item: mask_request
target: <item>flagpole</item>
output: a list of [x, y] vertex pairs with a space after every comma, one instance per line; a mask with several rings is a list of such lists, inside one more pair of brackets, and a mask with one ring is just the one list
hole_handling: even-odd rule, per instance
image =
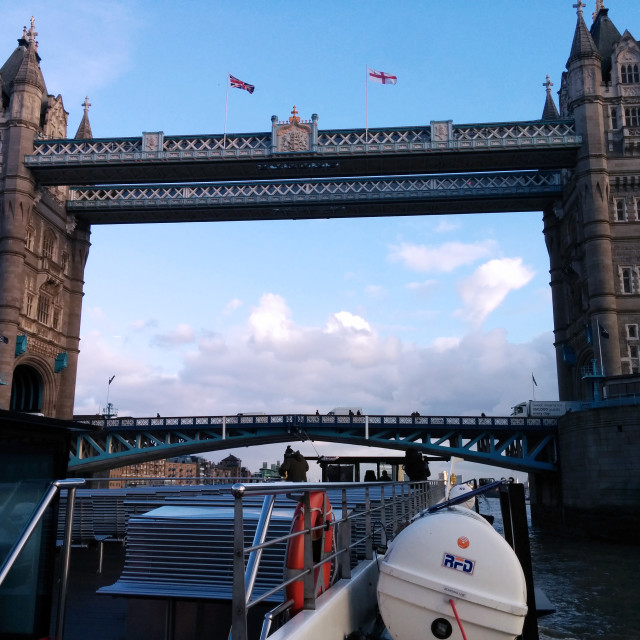
[[226, 149], [226, 141], [227, 119], [228, 97], [228, 91], [230, 82], [229, 79], [231, 74], [227, 73], [226, 78], [226, 85], [225, 108], [224, 128], [223, 145], [223, 150]]
[[368, 63], [365, 68], [365, 145], [369, 144], [368, 143]]

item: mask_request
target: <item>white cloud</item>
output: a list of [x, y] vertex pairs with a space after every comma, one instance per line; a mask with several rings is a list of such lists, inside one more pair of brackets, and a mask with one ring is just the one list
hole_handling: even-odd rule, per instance
[[440, 337], [434, 340], [432, 345], [435, 351], [439, 353], [447, 352], [459, 347], [461, 340], [460, 338], [452, 337]]
[[504, 258], [492, 260], [478, 267], [470, 277], [460, 281], [457, 286], [458, 291], [465, 306], [455, 313], [476, 326], [480, 325], [492, 311], [496, 309], [503, 301], [509, 292], [523, 287], [533, 279], [535, 272], [523, 264], [521, 258]]
[[175, 327], [175, 328], [164, 334], [155, 335], [151, 341], [153, 345], [165, 348], [171, 348], [190, 343], [195, 341], [195, 332], [192, 326], [186, 323], [182, 323]]
[[236, 298], [234, 298], [228, 302], [225, 306], [223, 310], [223, 315], [229, 315], [242, 306], [242, 301]]
[[285, 341], [291, 338], [294, 330], [290, 317], [290, 312], [284, 300], [281, 296], [273, 294], [266, 294], [261, 297], [259, 306], [254, 308], [249, 318], [249, 325], [251, 332], [252, 339], [257, 343], [267, 343]]
[[414, 292], [418, 295], [422, 297], [427, 297], [437, 288], [439, 284], [437, 280], [430, 279], [422, 282], [411, 282], [406, 284], [405, 287], [410, 290]]
[[342, 311], [332, 315], [328, 321], [325, 329], [327, 333], [335, 333], [343, 329], [353, 329], [357, 331], [362, 331], [371, 334], [372, 332], [369, 323], [361, 317], [346, 311]]
[[157, 320], [153, 319], [142, 319], [131, 322], [130, 325], [133, 329], [140, 330], [148, 329], [149, 328], [153, 328], [157, 326]]
[[446, 243], [440, 246], [433, 246], [405, 243], [390, 246], [389, 259], [395, 262], [400, 262], [408, 269], [420, 272], [450, 272], [461, 266], [472, 264], [478, 260], [496, 253], [497, 249], [496, 242], [491, 239], [476, 243], [468, 243], [454, 242]]

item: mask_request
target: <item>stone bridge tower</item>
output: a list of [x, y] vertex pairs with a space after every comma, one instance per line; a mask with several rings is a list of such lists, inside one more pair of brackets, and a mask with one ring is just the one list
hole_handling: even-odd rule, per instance
[[622, 36], [611, 20], [602, 0], [597, 0], [592, 26], [588, 29], [583, 14], [584, 4], [579, 0], [577, 26], [559, 93], [561, 117], [574, 118], [577, 132], [583, 139], [575, 170], [568, 172], [562, 207], [544, 213], [544, 231], [549, 254], [560, 399], [591, 400], [594, 392], [601, 393], [601, 381], [617, 377], [617, 383], [639, 391], [640, 256], [640, 46], [627, 30]]
[[35, 27], [32, 18], [30, 29], [25, 27], [17, 47], [0, 70], [0, 408], [40, 413], [53, 417], [68, 419], [72, 417], [77, 365], [84, 269], [89, 249], [89, 228], [79, 228], [65, 210], [66, 189], [58, 187], [39, 187], [23, 163], [24, 156], [33, 152], [34, 138], [67, 138], [67, 117], [61, 96], [48, 95], [40, 67]]

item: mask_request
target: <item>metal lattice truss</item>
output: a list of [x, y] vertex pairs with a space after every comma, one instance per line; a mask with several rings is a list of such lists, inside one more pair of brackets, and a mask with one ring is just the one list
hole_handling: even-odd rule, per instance
[[[581, 138], [576, 133], [573, 121], [565, 120], [463, 125], [449, 125], [441, 136], [434, 132], [434, 127], [319, 131], [317, 141], [309, 151], [324, 156], [357, 154], [374, 152], [382, 154], [421, 152], [436, 150], [495, 149], [572, 145], [580, 144]], [[154, 159], [163, 161], [193, 159], [241, 159], [267, 157], [275, 154], [276, 145], [271, 133], [195, 136], [162, 136], [161, 148], [151, 149], [145, 146], [143, 137], [135, 138], [74, 140], [35, 140], [33, 154], [25, 159], [26, 165], [32, 168], [45, 165], [110, 162], [131, 162]]]
[[[106, 211], [132, 212], [172, 210], [176, 212], [207, 208], [211, 213], [205, 219], [221, 219], [221, 212], [228, 211], [227, 219], [283, 218], [288, 216], [283, 207], [306, 207], [308, 214], [295, 213], [296, 217], [330, 217], [337, 207], [385, 203], [398, 207], [400, 215], [406, 203], [440, 202], [454, 199], [459, 210], [463, 207], [460, 201], [467, 201], [466, 206], [476, 210], [480, 200], [493, 203], [493, 210], [501, 210], [512, 205], [515, 198], [521, 203], [529, 199], [534, 200], [530, 208], [540, 208], [538, 198], [555, 199], [562, 195], [562, 177], [560, 172], [542, 172], [512, 172], [508, 173], [435, 175], [408, 177], [349, 178], [326, 180], [292, 180], [212, 183], [202, 184], [114, 186], [101, 188], [89, 187], [71, 187], [67, 209], [76, 214], [88, 214], [92, 223], [111, 222], [109, 218], [91, 220], [91, 212]], [[352, 215], [376, 215], [366, 210], [354, 211]], [[408, 209], [407, 214], [423, 211]], [[509, 204], [502, 205], [499, 201], [507, 199]], [[262, 209], [262, 215], [256, 214], [256, 209]], [[391, 213], [387, 205], [383, 213]], [[350, 215], [341, 210], [338, 215]], [[425, 206], [423, 212], [431, 212]]]
[[70, 468], [87, 473], [143, 461], [224, 449], [309, 439], [403, 450], [410, 444], [428, 454], [442, 456], [457, 456], [467, 460], [527, 472], [557, 472], [556, 447], [557, 420], [553, 419], [530, 419], [506, 417], [484, 417], [284, 415], [104, 419], [88, 422], [87, 432], [76, 435], [71, 445]]

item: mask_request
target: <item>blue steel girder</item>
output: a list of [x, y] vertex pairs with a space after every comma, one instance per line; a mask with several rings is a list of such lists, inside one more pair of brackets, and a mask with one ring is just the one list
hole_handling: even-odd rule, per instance
[[432, 134], [432, 126], [317, 131], [317, 137], [308, 148], [297, 151], [278, 151], [277, 133], [263, 133], [166, 136], [161, 132], [150, 136], [159, 146], [149, 147], [144, 135], [138, 138], [34, 140], [34, 153], [25, 157], [25, 163], [41, 185], [52, 185], [233, 180], [326, 176], [405, 175], [431, 172], [497, 171], [521, 169], [555, 169], [574, 166], [577, 152], [583, 141], [576, 133], [574, 120], [457, 124], [436, 122], [437, 132]]
[[372, 216], [540, 210], [562, 197], [563, 183], [561, 171], [510, 171], [494, 173], [445, 174], [385, 177], [281, 180], [269, 181], [100, 186], [83, 186], [70, 188], [67, 210], [91, 224], [109, 224], [141, 222], [223, 221]]
[[321, 441], [403, 450], [410, 446], [429, 454], [444, 457], [455, 456], [489, 465], [528, 472], [557, 472], [556, 434], [557, 424], [555, 419], [541, 418], [426, 416], [354, 416], [279, 414], [277, 415], [109, 419], [89, 421], [87, 432], [76, 435], [71, 446], [69, 466], [76, 471], [93, 472], [155, 459], [241, 447], [311, 439]]

